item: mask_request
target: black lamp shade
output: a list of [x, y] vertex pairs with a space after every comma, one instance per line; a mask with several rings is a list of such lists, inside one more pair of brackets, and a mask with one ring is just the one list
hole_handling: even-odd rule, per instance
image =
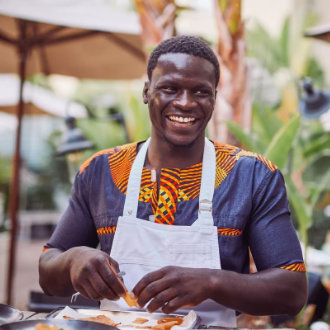
[[67, 154], [81, 151], [93, 148], [94, 144], [86, 139], [86, 138], [80, 129], [75, 127], [75, 119], [72, 117], [66, 117], [66, 123], [68, 130], [64, 133], [62, 138], [62, 142], [59, 148], [57, 149], [56, 154], [58, 156], [66, 155]]
[[311, 79], [305, 79], [303, 82], [302, 87], [304, 91], [304, 95], [300, 98], [299, 103], [299, 107], [303, 117], [314, 119], [320, 117], [324, 113], [330, 110], [330, 94], [328, 91], [320, 90], [315, 90], [312, 85]]

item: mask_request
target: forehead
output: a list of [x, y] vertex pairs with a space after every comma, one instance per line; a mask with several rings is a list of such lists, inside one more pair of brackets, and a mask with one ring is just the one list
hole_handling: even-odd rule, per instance
[[215, 85], [215, 72], [213, 64], [204, 58], [188, 54], [182, 53], [168, 53], [160, 56], [154, 69], [152, 74], [151, 81], [161, 79], [162, 77], [166, 78], [171, 77], [182, 76], [186, 78], [202, 80], [206, 80], [211, 84]]

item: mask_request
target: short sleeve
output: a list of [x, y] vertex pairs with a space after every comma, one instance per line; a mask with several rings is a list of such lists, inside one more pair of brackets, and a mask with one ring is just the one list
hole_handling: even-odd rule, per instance
[[298, 263], [303, 263], [303, 259], [300, 244], [294, 227], [291, 221], [288, 201], [283, 177], [279, 170], [265, 172], [265, 176], [258, 187], [253, 199], [253, 210], [248, 233], [249, 244], [254, 261], [258, 270], [262, 270], [277, 267], [281, 267]]
[[64, 251], [75, 246], [85, 246], [96, 247], [98, 243], [98, 237], [89, 206], [88, 171], [84, 171], [83, 173], [78, 173], [76, 176], [69, 201], [69, 205], [60, 220], [55, 229], [55, 230], [46, 246], [46, 247], [53, 247]]

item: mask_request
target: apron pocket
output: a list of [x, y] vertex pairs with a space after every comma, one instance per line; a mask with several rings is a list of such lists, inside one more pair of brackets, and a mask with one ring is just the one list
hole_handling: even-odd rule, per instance
[[168, 250], [169, 256], [170, 264], [178, 266], [198, 268], [206, 268], [211, 267], [212, 249], [211, 245], [207, 244], [184, 244], [174, 244], [170, 245]]

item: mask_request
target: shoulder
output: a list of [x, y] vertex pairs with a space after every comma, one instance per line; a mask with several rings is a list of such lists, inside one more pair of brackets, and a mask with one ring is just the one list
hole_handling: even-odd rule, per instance
[[136, 150], [137, 144], [136, 142], [127, 144], [124, 145], [102, 150], [96, 153], [86, 160], [80, 167], [79, 173], [81, 174], [85, 172], [87, 168], [89, 168], [92, 164], [96, 164], [99, 161], [103, 162], [105, 160], [108, 165], [116, 164], [121, 163], [126, 160], [129, 161], [133, 161], [136, 155]]
[[277, 169], [276, 165], [262, 155], [249, 151], [242, 149], [238, 147], [227, 144], [216, 142], [214, 142], [216, 152], [217, 160], [217, 164], [218, 166], [222, 164], [227, 161], [233, 165], [240, 164], [241, 166], [256, 165], [262, 167], [272, 172], [276, 171]]

